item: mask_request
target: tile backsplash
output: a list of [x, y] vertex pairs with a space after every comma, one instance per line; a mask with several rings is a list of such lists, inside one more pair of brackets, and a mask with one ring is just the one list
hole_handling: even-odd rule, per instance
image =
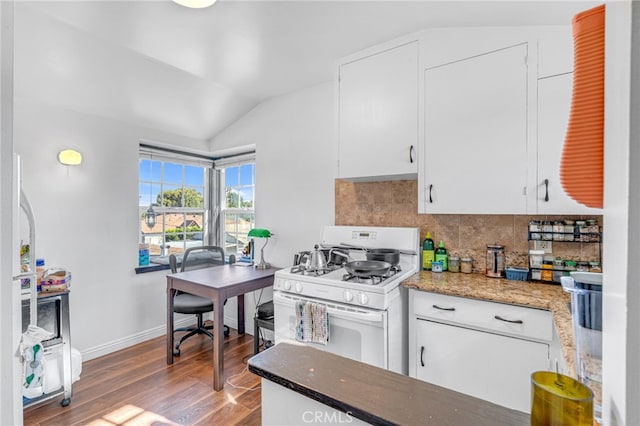
[[[576, 216], [449, 214], [417, 214], [417, 181], [411, 180], [364, 182], [354, 182], [336, 179], [335, 184], [335, 225], [395, 226], [400, 227], [419, 227], [422, 239], [429, 230], [436, 245], [442, 240], [451, 255], [468, 256], [473, 259], [474, 272], [485, 272], [485, 256], [487, 244], [499, 244], [505, 246], [507, 266], [527, 266], [529, 243], [527, 239], [528, 224], [532, 220], [556, 220]], [[599, 244], [557, 242], [553, 241], [553, 255], [566, 259], [581, 260], [598, 260]], [[596, 216], [598, 223], [602, 224], [602, 216]]]

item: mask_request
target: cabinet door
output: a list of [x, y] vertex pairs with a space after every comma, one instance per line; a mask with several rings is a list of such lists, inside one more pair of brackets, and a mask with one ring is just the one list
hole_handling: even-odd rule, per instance
[[417, 339], [417, 378], [427, 382], [473, 396], [510, 408], [529, 413], [530, 409], [531, 372], [548, 369], [549, 349], [547, 344], [518, 339], [425, 320], [417, 319], [416, 335]]
[[526, 208], [527, 144], [527, 44], [522, 44], [424, 70], [425, 97], [424, 126], [424, 140], [421, 157], [424, 168], [422, 187], [425, 213], [526, 213]]
[[418, 104], [418, 42], [415, 41], [339, 66], [339, 173], [341, 178], [351, 178], [417, 174]]
[[577, 202], [567, 195], [562, 187], [560, 180], [560, 162], [570, 113], [572, 92], [573, 73], [568, 73], [538, 80], [538, 120], [537, 161], [537, 174], [536, 187], [534, 193], [536, 197], [535, 204], [537, 210], [530, 213], [547, 214], [572, 214], [576, 215], [589, 214], [602, 214], [602, 210], [587, 207]]

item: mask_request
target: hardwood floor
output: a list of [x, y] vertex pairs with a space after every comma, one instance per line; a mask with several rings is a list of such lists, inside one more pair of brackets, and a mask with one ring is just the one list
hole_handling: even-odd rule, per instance
[[261, 425], [261, 403], [260, 378], [246, 371], [246, 362], [253, 354], [253, 338], [250, 334], [238, 335], [235, 329], [231, 329], [230, 336], [226, 338], [224, 347], [225, 385], [223, 391], [215, 392], [212, 386], [212, 342], [205, 336], [195, 336], [187, 340], [181, 347], [181, 354], [170, 367], [166, 363], [165, 340], [163, 336], [105, 356], [84, 362], [80, 379], [73, 384], [73, 394], [70, 405], [66, 408], [60, 405], [61, 396], [42, 405], [26, 409], [24, 415], [25, 425], [204, 425]]

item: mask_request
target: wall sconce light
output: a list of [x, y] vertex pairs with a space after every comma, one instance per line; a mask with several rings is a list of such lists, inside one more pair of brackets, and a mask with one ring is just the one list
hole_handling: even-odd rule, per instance
[[208, 7], [212, 5], [217, 1], [215, 0], [172, 0], [176, 3], [180, 5], [185, 7], [199, 9]]
[[73, 166], [82, 164], [82, 154], [74, 149], [67, 149], [59, 152], [58, 155], [58, 160], [61, 164], [66, 165]]

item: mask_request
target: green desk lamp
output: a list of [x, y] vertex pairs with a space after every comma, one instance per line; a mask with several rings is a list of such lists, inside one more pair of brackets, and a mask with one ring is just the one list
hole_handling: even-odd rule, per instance
[[266, 238], [265, 244], [262, 246], [260, 254], [260, 259], [259, 263], [254, 266], [258, 269], [268, 269], [272, 266], [264, 261], [264, 253], [263, 255], [264, 247], [268, 244], [269, 239], [272, 235], [269, 230], [260, 228], [253, 228], [248, 232], [248, 237], [261, 238]]

